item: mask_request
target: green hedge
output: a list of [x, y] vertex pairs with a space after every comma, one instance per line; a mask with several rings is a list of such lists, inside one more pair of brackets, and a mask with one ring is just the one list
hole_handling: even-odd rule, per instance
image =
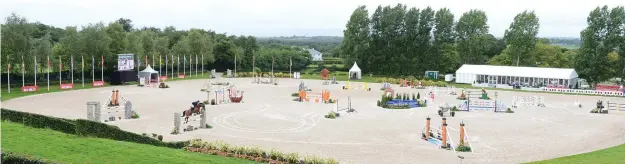
[[169, 142], [163, 142], [153, 138], [130, 132], [124, 131], [115, 126], [110, 125], [103, 123], [86, 120], [82, 119], [72, 120], [47, 116], [43, 115], [17, 111], [1, 108], [1, 117], [3, 121], [9, 121], [18, 123], [22, 123], [27, 126], [38, 128], [47, 128], [65, 133], [91, 137], [104, 138], [114, 140], [131, 142], [171, 148], [181, 149], [190, 143], [189, 141]]
[[3, 121], [7, 120], [13, 122], [25, 124], [25, 125], [37, 128], [48, 128], [53, 130], [71, 134], [76, 134], [75, 128], [76, 129], [74, 120], [59, 118], [51, 117], [43, 115], [31, 113], [22, 112], [10, 110], [2, 108], [1, 111], [1, 117]]
[[58, 163], [52, 161], [43, 159], [36, 157], [24, 155], [16, 153], [3, 151], [2, 153], [1, 151], [1, 159], [2, 157], [1, 163], [14, 163], [33, 164], [41, 164]]
[[79, 119], [75, 121], [76, 123], [76, 131], [78, 135], [93, 137], [110, 139], [122, 141], [132, 142], [164, 147], [177, 148], [181, 149], [189, 143], [188, 141], [177, 142], [173, 142], [169, 143], [160, 141], [156, 139], [138, 134], [121, 130], [116, 126], [91, 121], [87, 120]]

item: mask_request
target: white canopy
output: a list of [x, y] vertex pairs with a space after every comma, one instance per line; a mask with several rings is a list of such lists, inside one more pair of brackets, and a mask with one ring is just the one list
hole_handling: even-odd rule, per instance
[[349, 71], [348, 78], [351, 79], [361, 79], [361, 70], [358, 66], [356, 62], [354, 62], [354, 65], [352, 67]]
[[159, 72], [154, 70], [149, 64], [145, 69], [139, 72], [138, 77], [139, 75], [139, 80], [144, 80], [145, 84], [150, 84], [150, 83], [152, 80], [152, 74], [156, 74], [156, 80], [157, 84], [160, 83], [160, 79]]

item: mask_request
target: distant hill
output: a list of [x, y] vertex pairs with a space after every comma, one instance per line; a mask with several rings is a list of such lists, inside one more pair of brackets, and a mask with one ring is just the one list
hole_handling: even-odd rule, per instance
[[581, 39], [579, 38], [561, 37], [550, 37], [552, 38], [547, 38], [550, 42], [551, 44], [560, 46], [564, 48], [571, 49], [578, 49], [581, 45]]
[[323, 57], [338, 57], [338, 49], [344, 37], [334, 36], [282, 36], [280, 37], [257, 37], [257, 42], [261, 45], [267, 45], [276, 44], [292, 46], [296, 46], [306, 48], [312, 48], [324, 54]]

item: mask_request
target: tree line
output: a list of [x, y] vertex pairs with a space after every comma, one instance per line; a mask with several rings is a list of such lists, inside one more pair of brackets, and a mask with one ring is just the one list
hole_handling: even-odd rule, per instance
[[[584, 59], [590, 56], [596, 56], [598, 43], [603, 43], [602, 59], [613, 61], [618, 60], [623, 66], [623, 51], [625, 47], [618, 43], [622, 43], [625, 37], [622, 31], [625, 31], [623, 10], [622, 6], [609, 9], [606, 5], [591, 12], [588, 19], [589, 26], [581, 34], [582, 46], [580, 50], [569, 50], [555, 45], [551, 45], [549, 40], [537, 36], [540, 25], [539, 20], [534, 11], [525, 11], [516, 15], [505, 33], [504, 37], [500, 39], [495, 38], [489, 31], [487, 14], [483, 10], [473, 9], [464, 13], [456, 20], [456, 16], [447, 8], [442, 8], [436, 11], [429, 7], [422, 9], [412, 7], [408, 9], [406, 5], [400, 4], [394, 6], [378, 6], [371, 16], [365, 6], [360, 6], [354, 10], [347, 23], [340, 51], [340, 55], [346, 60], [345, 64], [349, 67], [356, 61], [363, 71], [379, 75], [406, 76], [422, 76], [426, 70], [440, 71], [442, 73], [452, 73], [463, 64], [481, 64], [538, 67], [576, 68], [581, 76], [595, 82], [605, 80], [592, 77], [600, 74], [610, 78], [617, 74], [611, 74], [605, 71], [601, 72], [593, 68], [606, 66], [599, 64], [601, 60], [595, 58], [593, 62]], [[620, 54], [609, 58], [609, 53]]]
[[[271, 61], [276, 60], [276, 70], [288, 71], [289, 59], [293, 58], [293, 70], [303, 69], [310, 63], [311, 57], [304, 49], [287, 46], [260, 46], [254, 36], [236, 36], [203, 29], [178, 30], [173, 26], [168, 26], [163, 29], [152, 27], [134, 28], [131, 19], [120, 18], [107, 24], [101, 23], [91, 23], [80, 28], [71, 26], [64, 28], [55, 27], [38, 22], [30, 22], [25, 18], [14, 13], [6, 18], [6, 22], [2, 26], [2, 62], [0, 66], [6, 75], [7, 69], [11, 67], [10, 73], [20, 77], [23, 68], [27, 77], [33, 76], [34, 72], [41, 73], [48, 72], [47, 58], [50, 58], [51, 72], [58, 72], [61, 64], [63, 73], [68, 72], [72, 63], [74, 64], [75, 74], [81, 70], [82, 57], [85, 61], [85, 71], [90, 72], [93, 65], [98, 71], [101, 66], [101, 58], [104, 58], [104, 70], [107, 76], [117, 69], [117, 54], [135, 54], [135, 61], [140, 60], [141, 69], [145, 68], [145, 62], [146, 56], [150, 65], [157, 70], [160, 66], [164, 67], [166, 62], [171, 67], [183, 67], [183, 64], [171, 58], [180, 58], [180, 62], [187, 58], [187, 66], [190, 60], [195, 64], [197, 55], [198, 64], [205, 63], [205, 70], [214, 69], [221, 71], [228, 69], [234, 69], [234, 60], [236, 55], [237, 70], [251, 72], [254, 58], [258, 68], [268, 72], [271, 68]], [[39, 75], [38, 79], [45, 78]], [[22, 80], [16, 78], [11, 80]]]

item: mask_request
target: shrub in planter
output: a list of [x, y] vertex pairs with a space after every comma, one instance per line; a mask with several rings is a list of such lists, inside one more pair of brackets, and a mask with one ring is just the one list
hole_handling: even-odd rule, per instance
[[377, 106], [380, 107], [381, 105], [381, 101], [379, 99], [377, 102]]
[[454, 150], [461, 152], [471, 152], [471, 147], [467, 146], [459, 146]]
[[158, 135], [158, 140], [161, 141], [163, 140], [163, 136], [162, 135]]
[[208, 124], [207, 124], [205, 124], [205, 128], [210, 129], [214, 128], [210, 125]]
[[132, 111], [131, 118], [134, 119], [138, 119], [140, 117], [136, 111]]
[[330, 111], [326, 116], [325, 114], [325, 118], [334, 119], [336, 118], [336, 113], [335, 113], [332, 111]]
[[452, 112], [459, 111], [457, 107], [455, 106], [454, 105], [451, 109]]
[[270, 159], [276, 160], [280, 160], [284, 159], [284, 153], [281, 152], [277, 150], [273, 149], [272, 149], [269, 154]]
[[416, 100], [415, 94], [413, 92], [412, 96], [412, 100]]
[[599, 112], [598, 108], [595, 108], [591, 110], [590, 113], [598, 113]]
[[292, 93], [291, 96], [294, 97], [299, 97], [299, 93]]
[[417, 97], [415, 98], [420, 99], [420, 93], [417, 93]]
[[[176, 130], [178, 129], [174, 127], [170, 134], [178, 134], [180, 133]], [[145, 134], [145, 133], [144, 132], [144, 134]], [[146, 134], [146, 136], [147, 136], [147, 135]]]
[[506, 113], [514, 113], [514, 111], [513, 111], [509, 108], [507, 108], [506, 111]]
[[299, 162], [299, 154], [297, 153], [291, 153], [287, 154], [285, 158], [286, 158], [286, 162], [291, 163], [295, 163]]

